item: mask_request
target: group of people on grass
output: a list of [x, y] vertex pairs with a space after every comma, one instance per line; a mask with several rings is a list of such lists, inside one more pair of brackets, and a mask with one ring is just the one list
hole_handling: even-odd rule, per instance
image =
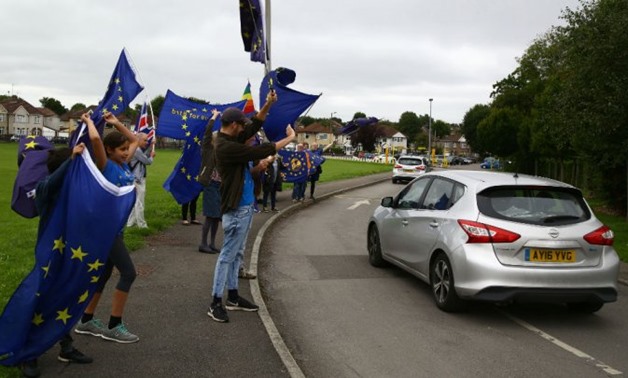
[[[202, 205], [204, 218], [199, 251], [206, 253], [219, 253], [214, 270], [211, 298], [207, 314], [213, 320], [224, 323], [229, 321], [228, 311], [257, 311], [259, 307], [239, 294], [237, 277], [254, 278], [253, 272], [242, 271], [246, 242], [256, 208], [259, 191], [263, 191], [262, 211], [276, 211], [276, 192], [281, 184], [280, 170], [282, 163], [277, 153], [295, 138], [295, 132], [289, 124], [286, 128], [284, 138], [276, 142], [252, 143], [273, 104], [279, 99], [272, 90], [259, 112], [249, 120], [239, 108], [228, 108], [221, 113], [214, 109], [202, 142], [202, 164], [199, 179], [204, 188]], [[130, 289], [136, 277], [136, 269], [123, 240], [123, 230], [113, 240], [104, 272], [98, 280], [97, 289], [73, 331], [79, 334], [89, 335], [120, 343], [133, 343], [139, 341], [139, 337], [128, 330], [122, 319]], [[116, 129], [102, 138], [87, 112], [80, 119], [86, 124], [96, 166], [107, 180], [117, 186], [136, 185], [137, 200], [127, 224], [147, 227], [143, 214], [146, 166], [151, 164], [155, 153], [147, 153], [137, 147], [146, 147], [145, 135], [132, 133], [111, 112], [104, 115], [104, 120]], [[74, 147], [53, 150], [49, 157], [49, 177], [64, 176], [63, 163], [85, 152], [85, 146], [81, 143]], [[104, 288], [115, 266], [120, 273], [118, 282], [114, 290], [109, 320], [104, 322], [94, 316]], [[46, 220], [46, 208], [55, 206], [55, 191], [60, 188], [49, 185], [56, 180], [44, 179], [37, 188], [37, 204], [41, 214], [40, 225]], [[61, 350], [58, 359], [64, 362], [89, 363], [93, 360], [73, 347], [71, 335], [67, 334], [60, 342]], [[28, 377], [36, 377], [40, 374], [36, 359], [21, 363], [22, 372]], [[182, 216], [192, 215], [191, 222], [195, 222], [195, 201], [182, 209]], [[216, 246], [216, 235], [221, 221], [224, 234], [222, 248]], [[309, 177], [311, 191], [310, 196], [314, 200], [314, 187], [320, 172]], [[212, 133], [214, 122], [220, 116], [222, 121], [220, 131]], [[256, 191], [254, 176], [263, 178], [261, 187]]]

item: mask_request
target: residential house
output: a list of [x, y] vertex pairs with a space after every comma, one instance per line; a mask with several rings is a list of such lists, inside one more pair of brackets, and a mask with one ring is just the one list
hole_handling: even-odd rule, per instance
[[296, 133], [297, 135], [297, 143], [302, 143], [306, 142], [310, 145], [316, 142], [322, 149], [326, 146], [335, 142], [334, 130], [331, 125], [324, 125], [318, 122], [316, 122], [311, 124], [306, 127], [297, 127]]
[[43, 116], [38, 109], [26, 101], [15, 96], [0, 102], [0, 128], [2, 128], [0, 134], [11, 135], [42, 135], [43, 121]]
[[376, 147], [380, 152], [384, 152], [387, 147], [390, 153], [394, 154], [394, 153], [406, 151], [408, 146], [408, 141], [406, 136], [397, 130], [393, 127], [388, 125], [378, 125], [378, 132], [380, 135], [376, 140]]
[[466, 141], [465, 137], [457, 132], [454, 132], [442, 138], [437, 139], [434, 141], [434, 145], [443, 152], [443, 155], [470, 156], [472, 153], [469, 146]]
[[59, 136], [59, 132], [61, 131], [62, 122], [61, 124], [60, 116], [50, 109], [43, 107], [38, 108], [38, 109], [42, 115], [43, 119], [43, 135], [47, 137], [55, 137]]

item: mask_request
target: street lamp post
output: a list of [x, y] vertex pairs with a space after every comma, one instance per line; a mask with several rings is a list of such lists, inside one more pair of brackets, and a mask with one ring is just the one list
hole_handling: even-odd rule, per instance
[[431, 130], [432, 110], [432, 104], [433, 98], [430, 98], [429, 101], [430, 107], [428, 123], [428, 156], [431, 156], [432, 152], [431, 145]]

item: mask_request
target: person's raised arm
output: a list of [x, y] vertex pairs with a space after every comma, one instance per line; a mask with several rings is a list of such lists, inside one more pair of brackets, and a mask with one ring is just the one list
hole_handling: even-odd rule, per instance
[[103, 117], [106, 122], [112, 125], [122, 134], [126, 136], [129, 141], [129, 156], [126, 163], [130, 162], [133, 157], [138, 146], [138, 139], [136, 135], [126, 127], [110, 112], [106, 112]]
[[81, 115], [81, 120], [87, 125], [89, 138], [91, 142], [93, 150], [95, 164], [100, 171], [104, 170], [107, 163], [107, 158], [105, 149], [99, 133], [90, 117], [89, 113], [85, 113]]
[[272, 90], [267, 94], [266, 101], [260, 110], [255, 116], [255, 118], [260, 119], [258, 120], [264, 121], [271, 107], [278, 99], [276, 94], [274, 90]]
[[289, 125], [288, 125], [286, 129], [286, 137], [276, 142], [275, 143], [276, 152], [283, 148], [291, 142], [295, 137], [295, 132], [293, 128]]

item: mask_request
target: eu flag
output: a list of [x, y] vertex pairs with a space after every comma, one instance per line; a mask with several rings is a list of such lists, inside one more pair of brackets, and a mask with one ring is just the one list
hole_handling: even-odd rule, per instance
[[302, 93], [287, 87], [287, 86], [295, 81], [296, 73], [292, 70], [285, 68], [277, 68], [266, 75], [261, 84], [260, 91], [260, 104], [264, 105], [267, 95], [271, 89], [275, 90], [278, 100], [272, 107], [265, 120], [263, 128], [268, 139], [272, 141], [278, 141], [286, 136], [285, 131], [286, 127], [290, 124], [294, 127], [297, 119], [303, 112], [313, 105], [320, 95], [313, 95]]
[[[108, 85], [104, 98], [99, 102], [98, 106], [90, 116], [101, 136], [103, 133], [105, 123], [103, 117], [106, 112], [110, 112], [116, 116], [123, 112], [144, 88], [136, 79], [136, 75], [128, 60], [125, 48], [121, 53]], [[79, 142], [85, 142], [87, 147], [91, 145], [86, 131], [81, 137]], [[76, 131], [72, 137], [71, 145], [75, 145]]]
[[[193, 101], [179, 96], [168, 89], [159, 118], [156, 130], [157, 135], [185, 141], [183, 153], [173, 171], [163, 184], [164, 189], [170, 192], [179, 204], [187, 203], [196, 197], [202, 190], [202, 186], [198, 181], [201, 163], [201, 144], [207, 123], [211, 117], [211, 110], [215, 109], [221, 112], [229, 107], [244, 108], [247, 100], [242, 100], [234, 103], [217, 105]], [[214, 124], [214, 130], [219, 130], [221, 123], [219, 117]]]
[[35, 204], [34, 195], [37, 183], [48, 175], [47, 161], [48, 157], [48, 150], [55, 148], [45, 137], [29, 135], [20, 139], [19, 143], [17, 160], [19, 167], [14, 184], [11, 204], [11, 208], [17, 213], [27, 218], [32, 218], [38, 215]]
[[359, 128], [376, 124], [379, 120], [375, 117], [368, 117], [366, 118], [357, 118], [350, 121], [340, 130], [341, 134], [346, 135], [356, 132]]
[[284, 181], [289, 182], [297, 182], [304, 181], [310, 173], [312, 166], [309, 157], [308, 152], [304, 151], [288, 151], [283, 149], [278, 152], [281, 157], [283, 162], [287, 167], [282, 168], [282, 173], [284, 173], [285, 177]]
[[71, 161], [56, 204], [52, 209], [46, 224], [40, 223], [40, 230], [35, 249], [35, 266], [13, 294], [0, 317], [0, 364], [9, 366], [38, 357], [68, 333], [81, 316], [95, 290], [98, 279], [102, 272], [115, 236], [121, 231], [125, 224], [135, 200], [134, 186], [117, 187], [106, 180], [94, 164], [89, 154], [85, 153]]
[[266, 63], [267, 50], [268, 46], [266, 44], [264, 30], [262, 9], [259, 0], [239, 0], [240, 12], [241, 33], [245, 51], [250, 52], [251, 61], [256, 61], [262, 63]]

